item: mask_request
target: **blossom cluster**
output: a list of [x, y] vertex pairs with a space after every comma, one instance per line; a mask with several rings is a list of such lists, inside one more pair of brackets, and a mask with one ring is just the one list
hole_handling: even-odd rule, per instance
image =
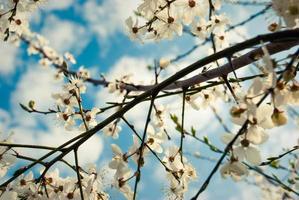
[[175, 146], [167, 147], [164, 151], [161, 145], [165, 139], [165, 138], [161, 132], [156, 133], [150, 132], [154, 130], [149, 130], [149, 134], [146, 141], [144, 149], [141, 155], [141, 148], [139, 140], [134, 134], [133, 139], [134, 142], [127, 153], [123, 153], [120, 147], [115, 144], [112, 144], [111, 147], [114, 155], [111, 162], [109, 164], [110, 168], [115, 171], [114, 176], [114, 187], [118, 188], [124, 195], [128, 199], [132, 199], [134, 193], [133, 192], [128, 182], [134, 177], [138, 176], [138, 172], [133, 173], [131, 168], [129, 168], [129, 157], [137, 166], [139, 163], [139, 159], [141, 159], [141, 165], [143, 166], [147, 164], [145, 157], [151, 151], [159, 154], [163, 154], [164, 156], [161, 163], [167, 170], [167, 178], [169, 181], [169, 190], [166, 195], [167, 195], [168, 199], [183, 199], [185, 193], [188, 189], [189, 182], [195, 180], [197, 177], [196, 171], [195, 169], [180, 152], [179, 148]]
[[[13, 182], [6, 187], [6, 190], [1, 190], [1, 199], [17, 200], [18, 199], [80, 199], [80, 193], [77, 179], [72, 177], [63, 178], [60, 174], [58, 169], [55, 170], [46, 174], [41, 181], [37, 183], [32, 172], [26, 175], [22, 175]], [[97, 172], [95, 168], [89, 168], [88, 171], [81, 172], [81, 182], [83, 193], [85, 199], [96, 200], [105, 200], [109, 199], [109, 195], [104, 192], [104, 187], [103, 178], [100, 171]]]
[[273, 6], [272, 6], [278, 15], [278, 16], [282, 17], [288, 27], [292, 28], [293, 27], [299, 27], [299, 1], [297, 0], [289, 0], [285, 1], [277, 0], [272, 0]]
[[[16, 156], [15, 158], [14, 153], [10, 147], [2, 146], [0, 148], [0, 178], [4, 177], [9, 169], [14, 165], [16, 161]], [[11, 134], [8, 138], [4, 139], [1, 140], [1, 143], [9, 143], [13, 142], [11, 137], [13, 136]]]
[[9, 40], [12, 40], [17, 39], [17, 37], [21, 36], [24, 31], [25, 33], [28, 29], [28, 14], [33, 11], [41, 4], [45, 2], [45, 0], [8, 0], [4, 2], [2, 1], [1, 0], [0, 7], [0, 39], [3, 40], [8, 40], [12, 33], [15, 36]]
[[[131, 39], [140, 41], [147, 40], [153, 40], [158, 41], [164, 39], [171, 39], [176, 35], [181, 36], [185, 26], [191, 26], [191, 33], [202, 39], [206, 39], [212, 32], [215, 36], [215, 42], [220, 46], [226, 43], [226, 37], [225, 28], [229, 22], [228, 17], [224, 14], [218, 14], [215, 12], [221, 8], [221, 1], [217, 0], [213, 1], [203, 0], [144, 0], [137, 9], [139, 17], [135, 21], [131, 16], [125, 21], [128, 29], [129, 35]], [[144, 21], [144, 23], [140, 25], [139, 21]]]
[[100, 108], [95, 107], [88, 111], [83, 109], [81, 102], [82, 102], [81, 95], [86, 92], [86, 86], [81, 78], [71, 77], [68, 83], [63, 86], [63, 91], [60, 93], [55, 93], [51, 96], [56, 100], [56, 104], [58, 108], [57, 117], [60, 120], [64, 122], [64, 126], [66, 130], [71, 130], [76, 124], [75, 120], [78, 119], [82, 122], [81, 123], [78, 128], [83, 131], [92, 128], [97, 124], [96, 119], [97, 114], [100, 112]]
[[[46, 38], [39, 34], [32, 32], [28, 30], [24, 33], [23, 33], [21, 38], [18, 38], [26, 42], [28, 45], [27, 51], [28, 55], [39, 55], [40, 57], [39, 64], [44, 67], [48, 67], [52, 65], [57, 69], [55, 76], [54, 75], [55, 80], [62, 80], [65, 74], [68, 70], [70, 64], [73, 65], [77, 64], [77, 62], [73, 55], [69, 52], [65, 52], [64, 55], [62, 55], [50, 46], [49, 42]], [[80, 66], [76, 73], [74, 74], [73, 75], [83, 80], [90, 78], [90, 71], [85, 68], [84, 66]]]
[[[236, 135], [229, 133], [224, 134], [221, 138], [224, 144], [228, 145], [235, 139], [229, 150], [229, 158], [221, 167], [220, 172], [223, 177], [231, 176], [233, 180], [237, 181], [250, 174], [248, 168], [244, 163], [256, 166], [261, 164], [262, 158], [259, 147], [267, 141], [269, 137], [267, 130], [276, 127], [284, 125], [289, 121], [286, 114], [288, 105], [299, 105], [299, 84], [296, 78], [297, 65], [299, 61], [295, 59], [294, 66], [288, 66], [278, 79], [276, 63], [271, 58], [267, 49], [263, 47], [263, 55], [256, 55], [262, 57], [262, 63], [258, 66], [263, 76], [253, 79], [252, 84], [246, 92], [240, 87], [240, 83], [232, 84], [233, 95], [237, 104], [232, 106], [230, 113], [232, 122], [236, 125], [245, 127], [242, 134]], [[84, 109], [82, 96], [87, 90], [86, 81], [90, 80], [90, 72], [82, 66], [75, 72], [70, 72], [67, 64], [77, 64], [76, 60], [72, 54], [67, 52], [62, 56], [49, 46], [49, 42], [41, 35], [30, 32], [27, 24], [26, 13], [33, 10], [42, 1], [38, 0], [10, 0], [0, 5], [0, 39], [6, 39], [13, 33], [28, 44], [28, 54], [33, 55], [37, 54], [41, 55], [40, 64], [45, 67], [52, 65], [58, 70], [55, 77], [59, 79], [65, 77], [67, 81], [60, 92], [52, 94], [56, 106], [55, 114], [66, 130], [78, 129], [84, 133], [98, 124], [96, 116], [103, 111], [96, 107], [89, 109]], [[131, 187], [129, 182], [140, 177], [140, 169], [148, 163], [147, 156], [153, 154], [164, 168], [169, 185], [169, 191], [167, 195], [169, 199], [183, 199], [189, 187], [189, 183], [197, 178], [197, 171], [184, 155], [183, 144], [179, 147], [174, 144], [169, 145], [167, 141], [171, 139], [168, 134], [166, 122], [169, 115], [168, 108], [161, 105], [153, 105], [155, 112], [152, 116], [146, 130], [144, 139], [137, 134], [133, 135], [133, 143], [125, 152], [116, 144], [111, 145], [113, 156], [108, 166], [113, 172], [113, 186], [123, 193], [127, 199], [132, 199], [135, 194]], [[221, 0], [143, 0], [137, 9], [138, 18], [134, 21], [132, 16], [125, 20], [131, 39], [142, 41], [147, 40], [159, 41], [165, 39], [172, 39], [175, 35], [179, 36], [186, 30], [202, 39], [213, 36], [217, 50], [228, 46], [225, 29], [229, 22], [227, 15], [219, 13], [221, 6]], [[83, 189], [83, 194], [86, 199], [108, 199], [109, 195], [103, 191], [103, 180], [94, 167], [84, 172], [81, 167], [76, 166], [80, 173], [82, 188], [75, 178], [62, 178], [59, 174], [58, 170], [46, 173], [38, 183], [32, 173], [22, 175], [1, 191], [0, 198], [7, 199], [81, 199], [80, 189]], [[229, 96], [226, 90], [221, 86], [210, 87], [193, 93], [185, 94], [184, 102], [196, 110], [203, 110], [209, 108], [219, 99], [228, 102]], [[294, 0], [283, 1], [273, 0], [273, 7], [279, 16], [283, 18], [288, 27], [298, 26], [298, 1]], [[18, 154], [9, 147], [0, 147], [0, 175], [2, 178], [14, 163]], [[124, 75], [117, 81], [104, 83], [110, 93], [117, 93], [122, 97], [126, 92], [126, 86], [131, 85], [130, 75]], [[118, 118], [102, 129], [105, 135], [117, 140], [122, 129]], [[160, 60], [160, 68], [164, 69], [169, 65], [170, 61]], [[185, 131], [177, 124], [176, 129], [180, 131], [182, 141], [184, 138]], [[193, 89], [202, 86], [207, 86], [206, 83], [201, 85], [192, 85]], [[198, 139], [194, 133], [188, 135]], [[296, 181], [297, 175], [293, 184], [299, 185]], [[138, 168], [134, 171], [131, 166]], [[29, 112], [35, 105], [31, 105]], [[190, 25], [190, 30], [186, 27]], [[263, 97], [268, 94], [268, 98]]]
[[[222, 168], [221, 172], [224, 177], [230, 175], [235, 180], [239, 180], [248, 174], [248, 168], [241, 162], [246, 161], [253, 165], [258, 165], [262, 163], [260, 151], [258, 146], [264, 143], [268, 140], [269, 136], [265, 130], [284, 125], [288, 122], [287, 121], [286, 107], [290, 105], [298, 105], [298, 82], [295, 78], [294, 66], [292, 66], [284, 72], [281, 79], [277, 80], [277, 75], [274, 69], [275, 66], [268, 53], [267, 49], [264, 48], [263, 66], [261, 69], [265, 74], [264, 78], [255, 78], [252, 84], [246, 93], [240, 91], [238, 92], [239, 104], [231, 108], [231, 119], [234, 124], [242, 126], [244, 123], [248, 122], [246, 130], [241, 136], [237, 138], [232, 147], [230, 160]], [[232, 134], [224, 134], [221, 139], [225, 144], [229, 144], [233, 139], [236, 136]], [[259, 105], [260, 101], [266, 93], [269, 93], [271, 97], [268, 103]], [[298, 59], [295, 64], [299, 62]]]

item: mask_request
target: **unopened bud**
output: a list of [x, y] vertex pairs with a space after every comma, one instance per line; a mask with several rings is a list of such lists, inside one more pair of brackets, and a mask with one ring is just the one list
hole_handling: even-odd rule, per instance
[[28, 104], [28, 107], [33, 110], [35, 106], [35, 101], [31, 100], [30, 100]]
[[193, 157], [200, 158], [201, 156], [200, 151], [199, 153], [198, 151], [193, 154], [195, 156]]
[[159, 62], [160, 68], [165, 69], [167, 66], [168, 68], [169, 63], [170, 65], [170, 60], [168, 59], [161, 58]]
[[287, 123], [287, 118], [284, 112], [282, 111], [280, 111], [276, 108], [275, 108], [273, 113], [271, 117], [272, 121], [273, 121], [274, 125], [279, 126], [281, 126]]

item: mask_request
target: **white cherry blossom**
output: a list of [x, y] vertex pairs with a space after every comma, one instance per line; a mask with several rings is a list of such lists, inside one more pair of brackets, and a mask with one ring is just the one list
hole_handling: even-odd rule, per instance
[[211, 32], [211, 24], [203, 18], [200, 18], [198, 21], [194, 20], [191, 25], [192, 30], [191, 28], [192, 33], [199, 37], [201, 39], [206, 39], [209, 35]]
[[146, 30], [147, 32], [146, 27], [139, 28], [138, 25], [138, 18], [134, 24], [133, 21], [132, 17], [129, 17], [126, 21], [127, 28], [129, 33], [129, 36], [131, 40], [140, 40], [138, 41], [142, 42], [142, 36], [145, 34]]
[[78, 72], [77, 73], [78, 77], [82, 78], [84, 80], [88, 79], [89, 77], [90, 79], [90, 71], [83, 66], [80, 66]]
[[234, 161], [230, 161], [221, 166], [220, 172], [223, 178], [227, 178], [225, 177], [229, 176], [235, 181], [240, 181], [241, 179], [249, 174], [247, 167], [243, 164], [237, 161], [233, 160]]
[[119, 132], [121, 131], [121, 127], [119, 126], [115, 123], [110, 123], [110, 124], [106, 126], [103, 130], [103, 131], [106, 136], [110, 136], [114, 139], [117, 139], [119, 136]]
[[187, 25], [188, 25], [192, 22], [195, 17], [200, 17], [205, 16], [208, 9], [208, 5], [207, 1], [201, 0], [179, 0], [175, 2], [175, 5], [181, 7], [180, 10], [182, 17], [183, 22]]
[[162, 153], [163, 151], [163, 149], [161, 145], [164, 141], [166, 138], [166, 137], [165, 133], [161, 132], [155, 132], [154, 128], [152, 126], [148, 126], [147, 134], [147, 138], [146, 142], [149, 147], [154, 151], [158, 153]]
[[[98, 112], [99, 114], [100, 110], [100, 109], [96, 107], [95, 106], [92, 110], [85, 113], [84, 114], [84, 119], [88, 128], [92, 128], [97, 125], [96, 116]], [[85, 123], [84, 125], [83, 121], [79, 127], [79, 129], [85, 131]]]
[[[246, 138], [246, 136], [237, 140], [234, 144], [232, 150], [234, 158], [241, 162], [241, 161], [246, 160], [250, 163], [254, 165], [257, 165], [261, 163], [261, 157], [260, 152], [257, 147], [250, 143], [252, 142]], [[230, 134], [224, 134], [221, 139], [226, 144], [228, 144], [235, 136], [236, 135]]]
[[179, 20], [178, 16], [177, 15], [174, 10], [175, 9], [170, 9], [168, 10], [166, 9], [162, 11], [157, 15], [158, 19], [153, 25], [153, 27], [156, 31], [157, 29], [158, 34], [161, 38], [170, 39], [172, 39], [174, 35], [175, 34], [179, 36], [181, 36], [183, 31], [183, 26]]

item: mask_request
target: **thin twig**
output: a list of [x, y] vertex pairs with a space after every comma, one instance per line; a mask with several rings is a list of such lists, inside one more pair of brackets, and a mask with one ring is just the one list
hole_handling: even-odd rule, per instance
[[75, 150], [74, 148], [74, 153], [75, 161], [76, 171], [78, 183], [80, 192], [81, 200], [84, 200], [84, 197], [82, 184], [81, 177], [79, 169], [80, 171], [80, 169], [78, 161], [78, 148], [76, 148]]
[[182, 106], [181, 121], [181, 131], [180, 144], [179, 151], [181, 159], [181, 163], [184, 164], [183, 159], [183, 141], [185, 137], [184, 127], [185, 113], [185, 106], [186, 96], [186, 92], [184, 88], [183, 90]]
[[299, 146], [294, 146], [293, 148], [287, 151], [286, 152], [275, 157], [271, 157], [267, 159], [269, 161], [265, 161], [260, 164], [260, 166], [263, 166], [268, 165], [272, 163], [273, 163], [273, 161], [279, 160], [281, 158], [289, 154], [294, 151], [298, 150], [299, 148]]
[[151, 119], [150, 119], [153, 106], [156, 94], [154, 95], [152, 95], [152, 99], [150, 104], [148, 114], [146, 120], [145, 126], [142, 139], [141, 141], [139, 158], [138, 160], [138, 164], [136, 172], [136, 176], [134, 188], [133, 200], [137, 199], [136, 198], [138, 184], [140, 180], [141, 176], [141, 166], [142, 166], [144, 161], [143, 158], [143, 153], [145, 142], [146, 135], [148, 126]]

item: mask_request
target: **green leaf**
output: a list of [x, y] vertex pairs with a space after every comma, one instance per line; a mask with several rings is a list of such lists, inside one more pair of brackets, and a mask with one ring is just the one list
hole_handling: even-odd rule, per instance
[[291, 161], [290, 159], [289, 164], [291, 167], [292, 168], [294, 169], [296, 166], [295, 162], [292, 160]]
[[191, 130], [192, 136], [196, 136], [196, 131], [192, 125]]
[[177, 124], [178, 122], [178, 117], [174, 114], [170, 114], [170, 117], [173, 122]]
[[273, 168], [278, 169], [279, 167], [279, 160], [273, 160], [272, 163], [271, 161], [269, 165]]
[[203, 139], [206, 144], [210, 144], [209, 140], [207, 136], [204, 136]]
[[154, 69], [154, 67], [150, 65], [147, 65], [147, 69], [150, 70]]
[[139, 12], [135, 10], [136, 11], [133, 11], [136, 16], [141, 16], [143, 15]]
[[292, 179], [290, 179], [292, 178], [288, 179], [288, 183], [292, 185], [294, 185], [296, 182]]
[[210, 149], [215, 152], [218, 152], [218, 148], [217, 148], [214, 146], [210, 146]]

